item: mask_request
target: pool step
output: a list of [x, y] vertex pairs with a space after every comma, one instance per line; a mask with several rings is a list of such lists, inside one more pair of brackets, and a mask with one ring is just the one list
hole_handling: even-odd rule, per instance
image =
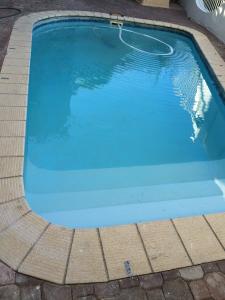
[[89, 227], [98, 227], [100, 223], [102, 226], [112, 226], [112, 221], [108, 216], [115, 216], [115, 221], [113, 221], [113, 225], [147, 222], [155, 220], [175, 218], [189, 216], [199, 215], [211, 213], [217, 213], [225, 210], [225, 202], [223, 196], [210, 196], [212, 197], [191, 198], [172, 201], [150, 202], [124, 205], [106, 206], [88, 209], [72, 210], [68, 211], [64, 210], [59, 210], [40, 212], [42, 216], [56, 224], [69, 226], [70, 227], [74, 227], [74, 223], [78, 227]]
[[[219, 184], [213, 180], [208, 180], [206, 181], [199, 181], [182, 183], [145, 186], [135, 186], [127, 188], [123, 188], [99, 190], [76, 192], [54, 193], [37, 194], [33, 193], [31, 194], [27, 193], [28, 199], [32, 200], [33, 210], [39, 210], [40, 203], [40, 199], [46, 204], [41, 206], [46, 212], [51, 211], [54, 206], [54, 211], [58, 211], [65, 210], [66, 207], [70, 207], [71, 210], [111, 206], [126, 205], [131, 204], [156, 203], [168, 201], [175, 201], [183, 199], [195, 199], [201, 202], [201, 198], [208, 197], [206, 198], [218, 196], [223, 197], [223, 193], [221, 186], [225, 185], [222, 180]], [[52, 205], [53, 201], [55, 205]]]
[[196, 162], [159, 165], [115, 168], [78, 170], [73, 171], [67, 170], [46, 170], [38, 168], [30, 162], [28, 162], [26, 167], [29, 168], [29, 175], [34, 179], [33, 181], [29, 180], [29, 187], [26, 183], [26, 190], [35, 193], [41, 191], [44, 193], [71, 192], [69, 191], [78, 192], [112, 189], [148, 186], [162, 185], [184, 183], [200, 181], [207, 181], [216, 178], [223, 178], [225, 174], [225, 160], [214, 160], [216, 161]]

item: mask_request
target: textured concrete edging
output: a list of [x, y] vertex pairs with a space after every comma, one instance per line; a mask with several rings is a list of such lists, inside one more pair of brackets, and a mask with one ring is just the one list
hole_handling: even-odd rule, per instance
[[[212, 215], [183, 218], [178, 219], [95, 229], [69, 229], [50, 224], [30, 210], [24, 196], [23, 177], [23, 165], [28, 87], [30, 57], [33, 25], [37, 22], [45, 19], [57, 17], [86, 17], [110, 19], [117, 19], [123, 21], [148, 25], [166, 27], [187, 32], [193, 36], [213, 71], [223, 90], [225, 89], [225, 66], [224, 62], [206, 36], [198, 31], [187, 27], [169, 23], [129, 17], [123, 17], [101, 13], [82, 11], [49, 11], [45, 12], [34, 13], [19, 18], [14, 25], [0, 76], [0, 216], [0, 259], [14, 269], [22, 273], [60, 284], [65, 283], [70, 284], [74, 283], [103, 282], [110, 280], [189, 266], [206, 262], [225, 259], [225, 213]], [[130, 265], [130, 272], [126, 272], [126, 264]]]

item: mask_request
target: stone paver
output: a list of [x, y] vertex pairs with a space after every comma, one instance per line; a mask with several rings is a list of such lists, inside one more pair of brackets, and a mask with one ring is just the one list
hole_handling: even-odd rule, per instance
[[11, 158], [7, 157], [1, 157], [0, 160], [0, 178], [18, 176], [22, 176], [23, 164], [23, 158], [19, 157], [15, 157]]
[[192, 294], [191, 293], [187, 284], [183, 279], [179, 278], [177, 279], [172, 281], [168, 281], [164, 283], [163, 288], [164, 295], [166, 300], [193, 300]]
[[205, 220], [201, 215], [196, 217], [180, 218], [174, 220], [175, 225], [192, 260], [194, 264], [197, 264], [210, 261], [223, 259], [225, 258], [225, 254], [224, 250], [221, 246]]
[[124, 226], [116, 227], [100, 228], [100, 234], [103, 246], [103, 249], [109, 274], [109, 279], [114, 279], [120, 277], [126, 277], [127, 275], [125, 264], [129, 261], [130, 267], [130, 275], [137, 275], [145, 273], [150, 273], [151, 271], [142, 243], [135, 225], [128, 225]]
[[87, 230], [75, 230], [71, 252], [68, 267], [66, 279], [66, 283], [77, 283], [81, 280], [82, 283], [89, 282], [98, 282], [107, 281], [107, 277], [104, 262], [98, 234], [96, 229], [91, 229]]
[[6, 230], [6, 228], [7, 228], [19, 219], [25, 214], [29, 211], [29, 209], [27, 205], [23, 199], [20, 199], [18, 200], [6, 203], [1, 204], [0, 207], [1, 222], [0, 223], [0, 231]]
[[123, 289], [120, 294], [120, 295], [117, 296], [111, 299], [115, 300], [148, 300], [147, 297], [146, 292], [140, 288], [137, 288], [135, 287], [131, 289]]
[[205, 263], [201, 265], [204, 272], [207, 273], [211, 272], [215, 272], [219, 271], [219, 269], [218, 264], [214, 262], [209, 262], [211, 263]]
[[0, 263], [0, 285], [2, 285], [13, 284], [15, 281], [15, 272], [10, 268], [1, 262]]
[[[78, 300], [97, 300], [97, 298], [93, 295], [87, 295], [89, 296], [79, 297]], [[77, 299], [72, 299], [75, 300]]]
[[120, 289], [121, 288], [130, 288], [134, 287], [139, 286], [139, 278], [136, 276], [132, 277], [130, 277], [119, 280]]
[[204, 274], [202, 269], [201, 266], [194, 266], [190, 267], [179, 269], [180, 274], [183, 279], [188, 280], [196, 280], [202, 278], [203, 278]]
[[46, 227], [48, 223], [40, 217], [32, 212], [31, 212], [19, 220], [14, 224], [5, 230], [0, 236], [0, 250], [1, 258], [13, 268], [17, 269], [24, 258], [28, 252], [40, 236]]
[[97, 297], [102, 298], [111, 297], [119, 295], [120, 291], [119, 284], [117, 281], [111, 281], [113, 282], [102, 283], [96, 284], [95, 287], [95, 293]]
[[41, 300], [41, 290], [40, 286], [26, 286], [21, 287], [21, 300]]
[[26, 95], [22, 95], [6, 94], [0, 94], [0, 106], [26, 106], [27, 101], [27, 97]]
[[[184, 267], [192, 264], [191, 263], [179, 238], [171, 222], [169, 221], [162, 221], [160, 222], [152, 222], [144, 224], [138, 224], [138, 227], [142, 236], [149, 258], [154, 271], [156, 272], [171, 269], [169, 268]], [[173, 250], [176, 249], [176, 251]]]
[[8, 286], [4, 286], [0, 287], [0, 299], [3, 300], [20, 300], [20, 292], [19, 288], [15, 285], [10, 285]]
[[[25, 121], [0, 121], [0, 136], [3, 137], [24, 137], [25, 135]], [[11, 159], [14, 160], [14, 157], [9, 158]], [[2, 158], [4, 158], [3, 156]], [[21, 173], [20, 175], [22, 175]], [[13, 176], [12, 174], [11, 176]]]
[[42, 282], [41, 280], [30, 276], [25, 275], [20, 273], [16, 273], [16, 284], [20, 285], [24, 286], [22, 285], [30, 286], [35, 285], [37, 286], [41, 284]]
[[196, 300], [209, 300], [211, 297], [211, 295], [207, 286], [206, 282], [203, 280], [198, 280], [190, 283], [190, 287], [193, 295], [195, 299]]
[[225, 273], [225, 260], [221, 260], [223, 261], [218, 261], [217, 264], [219, 268], [220, 271], [224, 273]]
[[22, 137], [0, 137], [0, 156], [23, 156], [24, 154], [24, 138]]
[[144, 289], [152, 289], [161, 287], [163, 283], [163, 278], [161, 274], [162, 273], [154, 273], [156, 274], [151, 274], [139, 276], [140, 286]]
[[218, 273], [212, 272], [214, 273], [210, 273], [205, 276], [205, 280], [207, 284], [209, 290], [212, 296], [215, 300], [224, 300], [225, 298], [225, 277], [222, 273]]
[[224, 227], [225, 221], [225, 213], [223, 213], [219, 214], [207, 215], [206, 218], [220, 240], [224, 247], [225, 247], [225, 225]]
[[165, 300], [164, 294], [163, 293], [161, 289], [153, 289], [155, 290], [151, 290], [147, 291], [147, 296], [149, 300]]
[[[13, 120], [17, 121], [21, 121], [26, 120], [26, 109], [23, 107], [0, 107], [0, 120], [7, 121], [13, 121]], [[0, 85], [0, 90], [1, 88], [1, 83]]]
[[30, 275], [35, 275], [45, 279], [50, 280], [57, 283], [63, 283], [66, 267], [67, 260], [69, 252], [69, 248], [71, 243], [72, 234], [72, 230], [67, 229], [53, 225], [50, 225], [32, 249], [29, 254], [18, 269], [23, 273]]
[[23, 197], [24, 193], [22, 177], [16, 177], [14, 178], [8, 178], [0, 179], [0, 203], [7, 202], [7, 201]]
[[94, 284], [78, 284], [74, 286], [72, 286], [72, 293], [73, 299], [80, 297], [84, 297], [94, 294]]
[[67, 286], [63, 286], [51, 284], [49, 283], [45, 283], [43, 286], [43, 300], [72, 300], [72, 298], [71, 287]]
[[180, 274], [178, 269], [173, 269], [175, 270], [171, 270], [162, 272], [162, 275], [164, 280], [169, 280], [176, 279], [181, 276], [180, 275]]

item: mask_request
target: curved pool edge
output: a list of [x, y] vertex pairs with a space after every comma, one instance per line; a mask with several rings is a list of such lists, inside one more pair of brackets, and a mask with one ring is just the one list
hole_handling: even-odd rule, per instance
[[132, 276], [168, 270], [218, 260], [225, 259], [225, 213], [183, 218], [178, 219], [92, 229], [69, 229], [49, 223], [35, 213], [31, 211], [24, 196], [23, 177], [23, 164], [25, 137], [26, 114], [30, 58], [33, 26], [39, 22], [50, 18], [65, 17], [81, 17], [99, 19], [113, 19], [138, 24], [161, 27], [187, 33], [193, 37], [217, 79], [223, 94], [225, 90], [225, 63], [209, 40], [203, 33], [191, 28], [166, 22], [111, 15], [104, 13], [81, 11], [46, 11], [22, 16], [15, 23], [11, 34], [6, 56], [4, 60], [1, 72], [0, 89], [0, 116], [5, 122], [0, 131], [0, 211], [1, 215], [0, 226], [0, 259], [14, 269], [22, 273], [60, 284], [64, 283], [68, 284], [94, 282], [100, 282]]

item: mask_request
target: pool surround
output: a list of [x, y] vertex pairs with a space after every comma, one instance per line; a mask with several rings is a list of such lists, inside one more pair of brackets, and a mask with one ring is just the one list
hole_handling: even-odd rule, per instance
[[[202, 33], [191, 28], [170, 23], [85, 11], [44, 11], [23, 16], [15, 22], [0, 75], [0, 212], [1, 216], [0, 225], [0, 259], [19, 272], [60, 284], [68, 284], [92, 282], [100, 282], [137, 275], [174, 269], [212, 261], [225, 259], [225, 213], [216, 214], [137, 224], [91, 229], [69, 229], [48, 223], [30, 209], [24, 196], [23, 175], [23, 168], [25, 137], [29, 71], [33, 26], [39, 22], [51, 18], [68, 17], [100, 19], [115, 19], [129, 23], [147, 26], [155, 26], [178, 31], [193, 37], [204, 57], [210, 70], [215, 76], [220, 91], [224, 96], [225, 86], [225, 63], [206, 36]], [[128, 260], [132, 271], [127, 274], [125, 264]]]

